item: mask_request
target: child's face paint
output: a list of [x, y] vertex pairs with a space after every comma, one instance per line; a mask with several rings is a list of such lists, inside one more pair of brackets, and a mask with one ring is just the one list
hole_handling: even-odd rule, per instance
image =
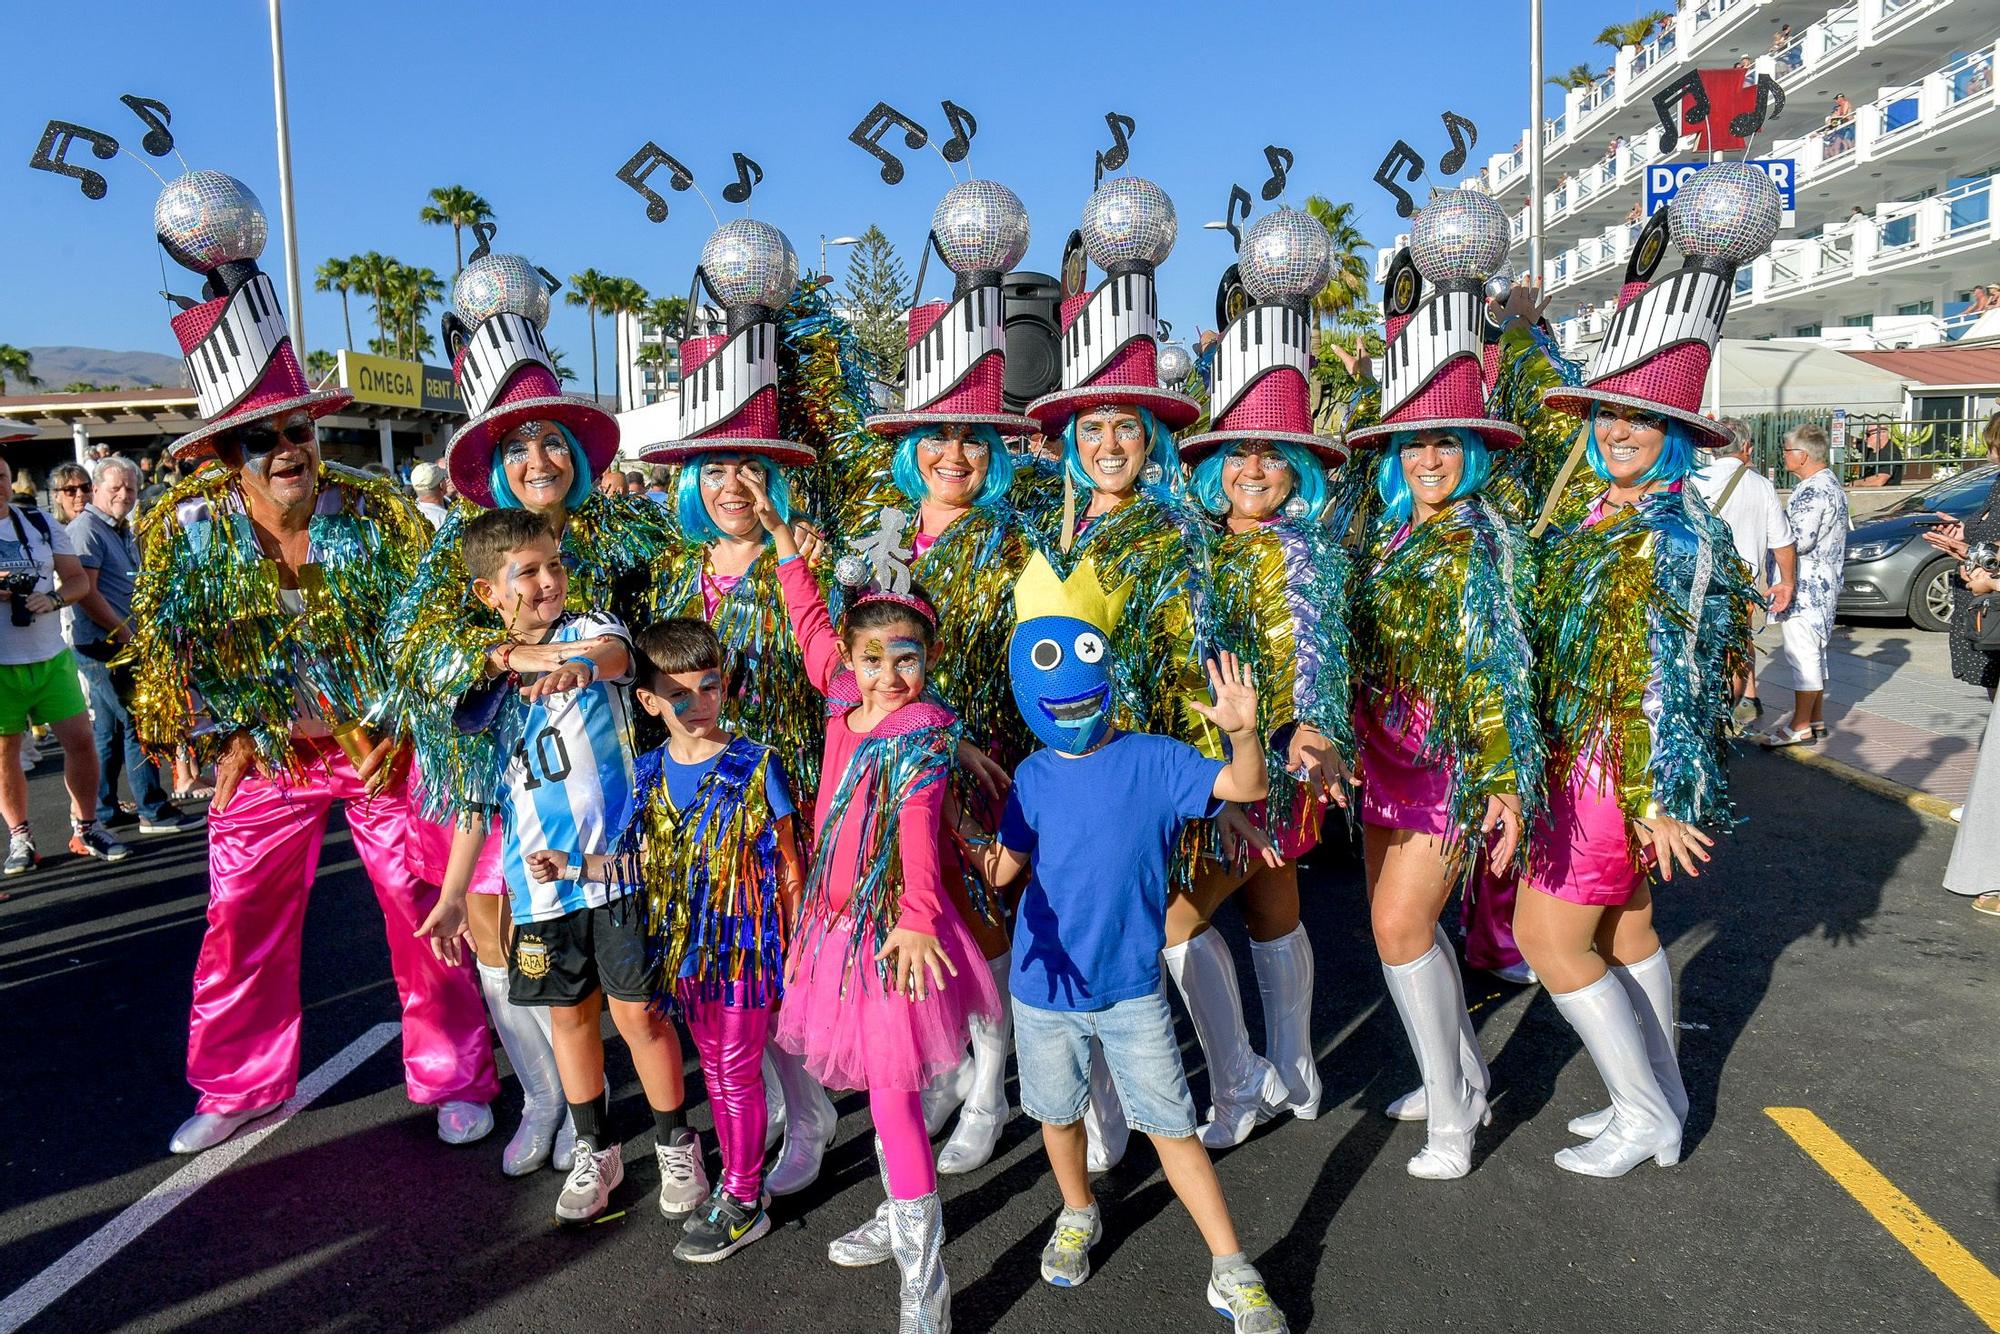
[[666, 722], [670, 732], [676, 736], [700, 739], [710, 738], [718, 733], [723, 691], [723, 676], [715, 668], [655, 677], [660, 689], [656, 692], [649, 689], [640, 691], [641, 702], [648, 712]]
[[509, 633], [532, 634], [548, 629], [563, 615], [570, 577], [561, 561], [558, 544], [553, 537], [544, 537], [506, 553], [494, 578], [474, 580], [476, 593], [501, 616]]
[[849, 651], [850, 661], [865, 702], [879, 712], [886, 713], [916, 700], [923, 692], [930, 654], [914, 625], [891, 625], [865, 639]]

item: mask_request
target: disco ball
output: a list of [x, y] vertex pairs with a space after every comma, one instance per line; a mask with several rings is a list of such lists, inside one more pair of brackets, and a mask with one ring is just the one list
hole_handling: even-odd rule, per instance
[[460, 319], [473, 326], [496, 314], [509, 312], [523, 316], [540, 329], [546, 325], [549, 312], [549, 293], [547, 285], [535, 267], [525, 257], [515, 254], [489, 254], [473, 261], [464, 268], [454, 285], [453, 304]]
[[1466, 188], [1440, 192], [1418, 212], [1413, 222], [1409, 247], [1418, 270], [1429, 282], [1482, 281], [1499, 268], [1510, 247], [1510, 222], [1501, 206], [1486, 194]]
[[931, 227], [941, 256], [954, 273], [1011, 271], [1026, 253], [1029, 242], [1029, 220], [1023, 204], [1010, 189], [994, 181], [975, 179], [952, 186], [934, 211]]
[[835, 575], [837, 582], [848, 589], [857, 589], [867, 584], [873, 573], [873, 566], [866, 558], [853, 554], [841, 556], [835, 565]]
[[744, 218], [725, 223], [710, 236], [702, 248], [700, 262], [711, 288], [725, 307], [759, 306], [782, 310], [790, 300], [798, 275], [798, 259], [793, 247], [784, 233], [762, 221]]
[[1157, 355], [1157, 373], [1162, 387], [1174, 388], [1183, 384], [1192, 370], [1193, 360], [1187, 349], [1177, 342], [1160, 345]]
[[1669, 206], [1669, 228], [1676, 243], [1688, 256], [1743, 264], [1768, 250], [1781, 220], [1782, 202], [1777, 188], [1763, 171], [1744, 163], [1726, 161], [1698, 170], [1680, 189]]
[[223, 173], [205, 170], [189, 172], [166, 185], [156, 202], [154, 222], [157, 237], [179, 265], [204, 274], [231, 260], [254, 260], [262, 253], [268, 237], [267, 217], [254, 193], [245, 184]]
[[1511, 295], [1513, 284], [1513, 278], [1505, 273], [1497, 273], [1487, 279], [1484, 285], [1484, 293], [1487, 299], [1496, 303], [1505, 304]]
[[1178, 229], [1172, 200], [1155, 183], [1138, 177], [1118, 177], [1106, 181], [1087, 199], [1080, 228], [1088, 258], [1108, 272], [1116, 266], [1141, 265], [1149, 269], [1165, 261], [1172, 251]]
[[1281, 208], [1257, 220], [1244, 235], [1238, 258], [1239, 272], [1246, 292], [1259, 304], [1283, 304], [1314, 295], [1326, 286], [1331, 264], [1330, 243], [1326, 229], [1308, 213], [1290, 208]]

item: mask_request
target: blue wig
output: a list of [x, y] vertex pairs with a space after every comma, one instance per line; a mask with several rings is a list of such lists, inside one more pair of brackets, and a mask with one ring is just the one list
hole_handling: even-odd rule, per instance
[[[1397, 528], [1409, 521], [1413, 513], [1413, 497], [1401, 466], [1401, 451], [1416, 441], [1416, 431], [1398, 431], [1393, 434], [1377, 465], [1376, 490], [1384, 505], [1384, 514]], [[1449, 432], [1460, 444], [1463, 469], [1460, 481], [1446, 499], [1453, 503], [1477, 492], [1485, 483], [1492, 467], [1490, 450], [1484, 439], [1469, 431], [1456, 430]]]
[[[592, 468], [584, 452], [570, 429], [560, 423], [554, 423], [568, 447], [573, 473], [572, 482], [564, 498], [565, 509], [577, 509], [590, 495], [595, 480]], [[524, 509], [506, 476], [503, 450], [496, 445], [489, 470], [489, 486], [497, 509]]]
[[[990, 508], [1004, 501], [1013, 483], [1015, 467], [1013, 458], [997, 428], [991, 425], [978, 425], [972, 428], [969, 443], [982, 443], [988, 447], [986, 480], [974, 502], [977, 507]], [[928, 489], [922, 478], [917, 457], [918, 439], [931, 437], [932, 431], [920, 428], [904, 433], [893, 455], [892, 474], [896, 486], [912, 502], [920, 503], [927, 497]]]
[[704, 463], [714, 461], [755, 461], [763, 467], [769, 496], [782, 520], [789, 523], [793, 516], [788, 484], [782, 471], [770, 460], [755, 455], [718, 451], [694, 457], [681, 465], [676, 485], [674, 505], [679, 525], [687, 540], [701, 544], [721, 540], [723, 535], [708, 512], [701, 491], [699, 472]]
[[[1292, 442], [1271, 442], [1289, 465], [1294, 485], [1293, 494], [1304, 500], [1310, 514], [1318, 514], [1328, 496], [1323, 466], [1307, 448]], [[1226, 459], [1242, 443], [1259, 443], [1246, 441], [1235, 445], [1225, 444], [1212, 451], [1194, 470], [1189, 489], [1196, 502], [1213, 515], [1228, 513], [1228, 503], [1223, 490], [1222, 477]]]
[[[1665, 438], [1656, 461], [1638, 481], [1638, 485], [1679, 481], [1693, 471], [1697, 464], [1696, 446], [1691, 432], [1686, 425], [1661, 413], [1665, 423]], [[1593, 407], [1585, 428], [1589, 433], [1586, 456], [1593, 470], [1601, 480], [1609, 482], [1613, 480], [1601, 450], [1596, 430], [1597, 408]]]
[[[1145, 463], [1159, 465], [1164, 479], [1158, 489], [1171, 490], [1173, 479], [1178, 477], [1178, 458], [1172, 435], [1148, 408], [1133, 407], [1146, 432], [1147, 442]], [[1087, 490], [1095, 489], [1095, 484], [1084, 469], [1077, 450], [1076, 435], [1077, 422], [1083, 414], [1100, 409], [1086, 409], [1071, 418], [1062, 432], [1065, 473], [1076, 485]]]

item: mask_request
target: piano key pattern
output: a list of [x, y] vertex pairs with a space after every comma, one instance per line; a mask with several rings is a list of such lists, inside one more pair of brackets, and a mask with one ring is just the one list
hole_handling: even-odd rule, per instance
[[1617, 312], [1592, 360], [1586, 382], [1593, 383], [1628, 370], [1669, 346], [1698, 341], [1714, 347], [1733, 293], [1733, 278], [1704, 269], [1684, 268], [1655, 283]]
[[679, 394], [679, 417], [681, 438], [694, 438], [739, 414], [759, 391], [777, 386], [776, 325], [759, 321], [736, 332], [694, 371], [684, 373]]
[[289, 336], [270, 277], [260, 272], [236, 290], [210, 333], [187, 354], [186, 362], [203, 416], [212, 419], [225, 413], [242, 400], [261, 379], [281, 343]]
[[916, 343], [907, 349], [905, 365], [905, 412], [926, 409], [956, 388], [983, 358], [1003, 352], [1004, 326], [1001, 295], [997, 286], [979, 286], [957, 299]]
[[1381, 417], [1388, 418], [1418, 394], [1454, 356], [1480, 358], [1482, 331], [1481, 295], [1478, 291], [1441, 290], [1419, 305], [1384, 352]]
[[1109, 278], [1097, 289], [1061, 341], [1062, 385], [1068, 390], [1090, 383], [1118, 352], [1139, 337], [1153, 338], [1157, 328], [1157, 296], [1152, 274], [1130, 273]]
[[530, 320], [515, 312], [502, 312], [484, 319], [469, 337], [460, 370], [461, 392], [469, 416], [486, 412], [523, 364], [536, 363], [554, 369], [540, 329]]
[[1310, 361], [1310, 327], [1305, 317], [1282, 306], [1256, 306], [1242, 314], [1224, 333], [1217, 347], [1214, 380], [1211, 393], [1211, 421], [1220, 422], [1257, 381], [1274, 370], [1290, 367], [1305, 375]]

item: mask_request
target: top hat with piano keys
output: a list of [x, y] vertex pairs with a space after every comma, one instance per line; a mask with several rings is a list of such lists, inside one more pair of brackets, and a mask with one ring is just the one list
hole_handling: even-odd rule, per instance
[[1244, 235], [1238, 265], [1241, 281], [1252, 302], [1219, 336], [1210, 398], [1212, 429], [1180, 443], [1181, 460], [1192, 467], [1217, 448], [1248, 441], [1281, 442], [1304, 446], [1327, 464], [1339, 465], [1349, 454], [1342, 439], [1312, 432], [1307, 377], [1310, 360], [1310, 301], [1325, 285], [1332, 264], [1327, 230], [1308, 214], [1285, 207], [1260, 218]]
[[189, 172], [168, 184], [155, 205], [155, 235], [177, 262], [206, 278], [201, 303], [189, 303], [171, 319], [206, 424], [170, 444], [168, 457], [185, 460], [212, 451], [217, 436], [248, 422], [304, 410], [317, 419], [352, 403], [352, 394], [342, 388], [311, 389], [300, 366], [272, 282], [256, 263], [268, 236], [267, 218], [254, 194], [241, 182], [217, 171]]
[[909, 311], [903, 409], [870, 416], [864, 425], [872, 432], [889, 435], [923, 431], [946, 425], [992, 426], [1005, 435], [1021, 436], [1038, 429], [1034, 419], [1004, 410], [1005, 326], [1000, 280], [1025, 254], [1029, 239], [1028, 218], [1019, 198], [997, 182], [975, 179], [953, 186], [935, 210], [928, 242], [957, 277], [951, 301], [931, 301]]
[[616, 457], [620, 434], [616, 419], [588, 398], [563, 393], [542, 333], [549, 311], [549, 286], [539, 271], [521, 255], [488, 253], [465, 265], [453, 287], [453, 310], [444, 317], [444, 341], [453, 358], [453, 374], [470, 419], [451, 436], [443, 456], [455, 490], [472, 502], [488, 509], [496, 504], [491, 488], [492, 461], [500, 439], [529, 421], [555, 421], [567, 428], [583, 452], [593, 476], [600, 476]]
[[1351, 446], [1386, 446], [1396, 433], [1444, 430], [1470, 431], [1495, 448], [1521, 444], [1521, 428], [1487, 415], [1484, 373], [1485, 281], [1506, 258], [1510, 223], [1501, 207], [1484, 193], [1463, 189], [1440, 192], [1414, 218], [1410, 243], [1395, 257], [1383, 289], [1386, 336], [1379, 422], [1347, 432]]
[[[1544, 393], [1545, 405], [1579, 416], [1587, 416], [1596, 404], [1617, 404], [1661, 413], [1690, 427], [1699, 447], [1728, 443], [1728, 431], [1699, 411], [1705, 384], [1733, 291], [1736, 270], [1768, 249], [1779, 224], [1783, 205], [1776, 187], [1762, 171], [1743, 162], [1721, 162], [1694, 173], [1666, 210], [1656, 213], [1636, 238], [1615, 315], [1579, 387], [1559, 386]], [[1654, 281], [1669, 235], [1686, 257], [1682, 267]]]
[[675, 438], [641, 449], [640, 458], [652, 463], [679, 463], [712, 453], [737, 453], [764, 458], [782, 466], [810, 465], [817, 455], [811, 447], [779, 438], [778, 381], [779, 310], [788, 304], [797, 281], [798, 260], [789, 239], [774, 226], [742, 217], [724, 224], [705, 241], [696, 275], [697, 289], [704, 283], [726, 311], [728, 332], [684, 338], [680, 344], [681, 376]]
[[1062, 303], [1059, 345], [1063, 386], [1029, 404], [1026, 412], [1046, 430], [1059, 430], [1080, 413], [1106, 406], [1146, 408], [1170, 430], [1183, 428], [1201, 416], [1201, 404], [1184, 394], [1161, 386], [1158, 373], [1156, 269], [1172, 251], [1177, 225], [1172, 202], [1157, 185], [1138, 177], [1114, 177], [1103, 182], [1086, 203], [1080, 231], [1087, 254], [1107, 275], [1094, 292], [1072, 294]]

